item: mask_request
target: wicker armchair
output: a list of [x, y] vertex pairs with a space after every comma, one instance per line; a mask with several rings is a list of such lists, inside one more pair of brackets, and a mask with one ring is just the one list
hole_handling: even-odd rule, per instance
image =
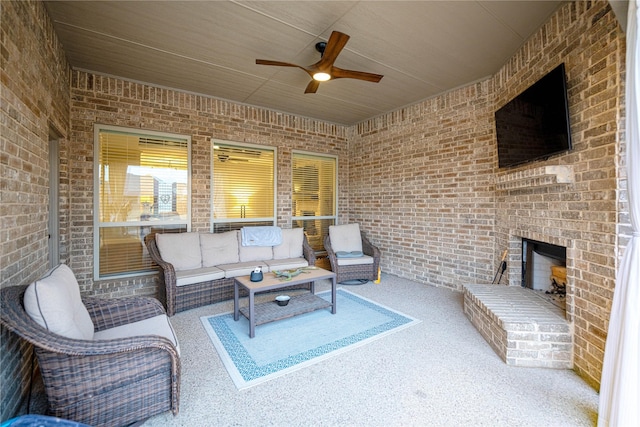
[[[37, 356], [47, 398], [49, 415], [76, 421], [93, 426], [125, 426], [169, 410], [177, 415], [179, 404], [180, 363], [177, 349], [168, 339], [153, 335], [107, 340], [83, 340], [67, 338], [53, 333], [42, 327], [31, 318], [24, 308], [24, 296], [27, 286], [4, 287], [0, 292], [1, 310], [0, 321], [5, 327], [33, 345]], [[156, 316], [165, 312], [161, 304], [153, 298], [137, 297], [122, 299], [104, 299], [85, 297], [81, 300], [85, 305], [97, 331], [115, 327]]]
[[[357, 227], [357, 232], [360, 237], [363, 256], [373, 258], [371, 259], [362, 260], [362, 264], [358, 259], [347, 259], [339, 258], [336, 254], [337, 250], [332, 246], [331, 239], [331, 233], [332, 229], [330, 227], [330, 234], [326, 235], [324, 241], [324, 246], [329, 259], [332, 271], [336, 273], [336, 282], [341, 283], [356, 280], [369, 280], [373, 281], [377, 279], [381, 255], [380, 250], [370, 242], [364, 234]], [[333, 227], [345, 227], [343, 226], [330, 226]], [[355, 223], [350, 226], [355, 226]]]

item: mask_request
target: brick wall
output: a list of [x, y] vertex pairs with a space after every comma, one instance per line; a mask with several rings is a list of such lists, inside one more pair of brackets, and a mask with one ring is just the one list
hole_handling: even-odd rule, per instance
[[[63, 138], [68, 133], [69, 110], [69, 66], [42, 3], [29, 1], [3, 2], [0, 8], [1, 54], [1, 97], [2, 119], [0, 123], [0, 186], [1, 190], [0, 211], [0, 287], [28, 284], [45, 272], [48, 267], [48, 216], [49, 166], [48, 149], [50, 130], [54, 129]], [[5, 420], [26, 410], [24, 406], [30, 374], [32, 347], [3, 328], [0, 332], [0, 363], [1, 369], [0, 392], [0, 419]], [[66, 197], [62, 187], [61, 198]]]
[[[539, 31], [490, 79], [367, 121], [356, 126], [350, 144], [353, 161], [350, 166], [350, 219], [362, 223], [382, 252], [382, 270], [428, 284], [459, 289], [463, 283], [491, 283], [502, 250], [509, 248], [509, 269], [502, 283], [517, 286], [521, 284], [521, 238], [526, 237], [568, 247], [568, 315], [575, 328], [574, 369], [597, 389], [599, 384], [605, 339], [619, 254], [624, 243], [618, 241], [617, 231], [629, 230], [624, 193], [623, 149], [621, 124], [623, 115], [624, 35], [606, 1], [568, 3], [561, 7]], [[566, 65], [574, 151], [547, 160], [506, 170], [497, 169], [494, 111], [562, 62]], [[538, 186], [515, 189], [498, 189], [494, 183], [506, 175], [532, 170], [542, 165], [570, 165], [575, 173], [575, 184], [556, 186]]]
[[382, 271], [433, 285], [460, 289], [463, 283], [486, 282], [493, 272], [495, 212], [493, 177], [495, 172], [495, 159], [489, 81], [484, 81], [367, 121], [357, 125], [349, 147], [353, 160], [350, 166], [350, 219], [359, 223], [382, 250]]
[[[575, 184], [537, 186], [497, 191], [496, 240], [500, 247], [509, 249], [508, 283], [512, 285], [521, 285], [521, 241], [522, 237], [567, 247], [567, 317], [574, 325], [574, 369], [595, 387], [599, 384], [610, 309], [615, 281], [619, 245], [617, 232], [619, 211], [618, 196], [620, 133], [619, 121], [624, 97], [624, 37], [615, 17], [606, 2], [577, 2], [564, 5], [493, 78], [496, 108], [500, 106], [561, 62], [566, 64], [573, 151], [534, 165], [567, 165], [574, 169]], [[531, 169], [531, 164], [499, 172], [498, 177]]]
[[232, 103], [208, 97], [73, 70], [71, 82], [71, 133], [70, 178], [74, 184], [71, 193], [71, 265], [84, 292], [110, 297], [134, 294], [159, 295], [155, 275], [132, 279], [93, 281], [93, 199], [94, 123], [190, 135], [192, 139], [192, 231], [210, 231], [211, 196], [211, 138], [273, 146], [278, 150], [277, 198], [278, 202], [277, 223], [284, 227], [291, 227], [291, 161], [292, 149], [339, 156], [340, 166], [339, 172], [339, 190], [340, 221], [346, 221], [348, 209], [348, 163], [345, 157], [347, 153], [348, 128], [315, 120]]

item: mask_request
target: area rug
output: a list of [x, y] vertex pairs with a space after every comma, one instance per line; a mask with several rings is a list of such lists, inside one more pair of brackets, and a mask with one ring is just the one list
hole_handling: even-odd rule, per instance
[[[202, 322], [229, 374], [238, 389], [244, 389], [286, 374], [334, 356], [420, 322], [416, 319], [340, 288], [337, 291], [337, 314], [331, 314], [330, 309], [323, 309], [274, 322], [256, 326], [255, 338], [249, 338], [249, 322], [242, 314], [237, 322], [233, 320], [233, 313], [201, 317]], [[316, 294], [330, 301], [331, 297], [330, 290]]]

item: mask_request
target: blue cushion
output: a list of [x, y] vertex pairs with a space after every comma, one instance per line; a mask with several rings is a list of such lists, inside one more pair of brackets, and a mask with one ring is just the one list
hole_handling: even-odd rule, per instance
[[362, 251], [353, 251], [349, 252], [343, 251], [339, 251], [335, 253], [335, 254], [337, 258], [356, 258], [361, 257], [364, 255]]

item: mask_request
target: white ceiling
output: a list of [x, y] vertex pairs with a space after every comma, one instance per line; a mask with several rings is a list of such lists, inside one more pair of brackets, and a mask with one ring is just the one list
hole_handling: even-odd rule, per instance
[[[75, 68], [211, 96], [337, 123], [350, 125], [435, 95], [485, 78], [497, 72], [532, 33], [536, 31], [563, 2], [558, 1], [366, 1], [49, 1], [46, 5], [71, 64]], [[314, 46], [319, 41], [326, 41], [333, 30], [352, 36], [335, 63], [337, 67], [385, 75], [379, 83], [342, 79], [322, 83], [316, 94], [303, 94], [310, 77], [298, 68], [255, 65], [256, 58], [310, 65], [321, 58]]]

